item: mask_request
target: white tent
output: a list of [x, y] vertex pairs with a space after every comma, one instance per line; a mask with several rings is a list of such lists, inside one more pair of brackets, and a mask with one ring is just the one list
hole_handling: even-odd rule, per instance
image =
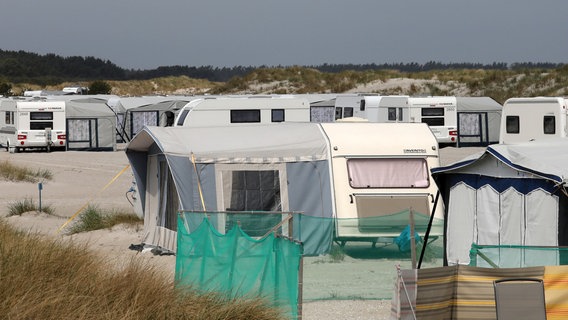
[[[568, 141], [559, 140], [539, 143], [527, 143], [516, 145], [491, 145], [483, 152], [448, 166], [433, 169], [432, 174], [439, 187], [446, 206], [445, 249], [448, 264], [470, 264], [470, 249], [473, 243], [478, 245], [555, 246], [568, 246], [568, 199], [565, 188], [568, 178]], [[511, 257], [500, 262], [497, 254], [494, 258], [501, 265], [519, 265], [516, 260], [529, 257]]]

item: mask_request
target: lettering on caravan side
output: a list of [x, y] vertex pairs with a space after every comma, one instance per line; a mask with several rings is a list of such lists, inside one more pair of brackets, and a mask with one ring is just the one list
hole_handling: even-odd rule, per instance
[[408, 153], [417, 154], [424, 154], [426, 153], [426, 149], [403, 149], [403, 151], [406, 155]]

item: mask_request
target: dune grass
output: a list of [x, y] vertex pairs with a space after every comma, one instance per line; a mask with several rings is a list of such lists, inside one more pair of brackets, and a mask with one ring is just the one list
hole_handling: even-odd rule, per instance
[[228, 299], [214, 293], [199, 294], [189, 288], [183, 290], [175, 287], [162, 271], [134, 260], [120, 270], [105, 263], [103, 259], [85, 245], [77, 245], [64, 240], [49, 240], [39, 235], [15, 230], [0, 220], [0, 293], [0, 312], [2, 318], [15, 320], [24, 319], [211, 319], [285, 319], [279, 310], [269, 307], [264, 301], [256, 299]]
[[52, 173], [49, 169], [38, 169], [34, 170], [26, 167], [22, 167], [17, 165], [12, 164], [10, 161], [6, 160], [1, 162], [0, 163], [0, 178], [4, 180], [19, 182], [17, 181], [30, 182], [36, 182], [50, 180], [54, 177]]
[[97, 204], [89, 204], [79, 215], [76, 220], [66, 231], [67, 234], [72, 234], [96, 230], [112, 228], [114, 226], [120, 224], [126, 224], [132, 226], [141, 226], [144, 220], [133, 213], [114, 209], [101, 209]]
[[[39, 212], [40, 210], [39, 206], [35, 203], [33, 199], [29, 198], [24, 198], [26, 199], [14, 201], [8, 204], [8, 216], [22, 215], [23, 213], [33, 211]], [[55, 210], [51, 205], [47, 204], [42, 204], [41, 212], [48, 214], [54, 214]]]

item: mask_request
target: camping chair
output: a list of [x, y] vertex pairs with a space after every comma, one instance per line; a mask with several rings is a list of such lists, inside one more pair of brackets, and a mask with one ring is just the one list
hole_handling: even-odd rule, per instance
[[544, 289], [543, 280], [534, 278], [504, 278], [506, 279], [494, 280], [494, 287], [495, 297], [497, 320], [519, 319], [546, 319], [546, 310]]

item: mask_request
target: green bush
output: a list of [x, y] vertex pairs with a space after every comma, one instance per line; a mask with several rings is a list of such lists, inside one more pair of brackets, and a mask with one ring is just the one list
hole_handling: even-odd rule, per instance
[[112, 89], [111, 85], [105, 81], [101, 81], [100, 80], [92, 82], [89, 86], [89, 94], [110, 94]]

